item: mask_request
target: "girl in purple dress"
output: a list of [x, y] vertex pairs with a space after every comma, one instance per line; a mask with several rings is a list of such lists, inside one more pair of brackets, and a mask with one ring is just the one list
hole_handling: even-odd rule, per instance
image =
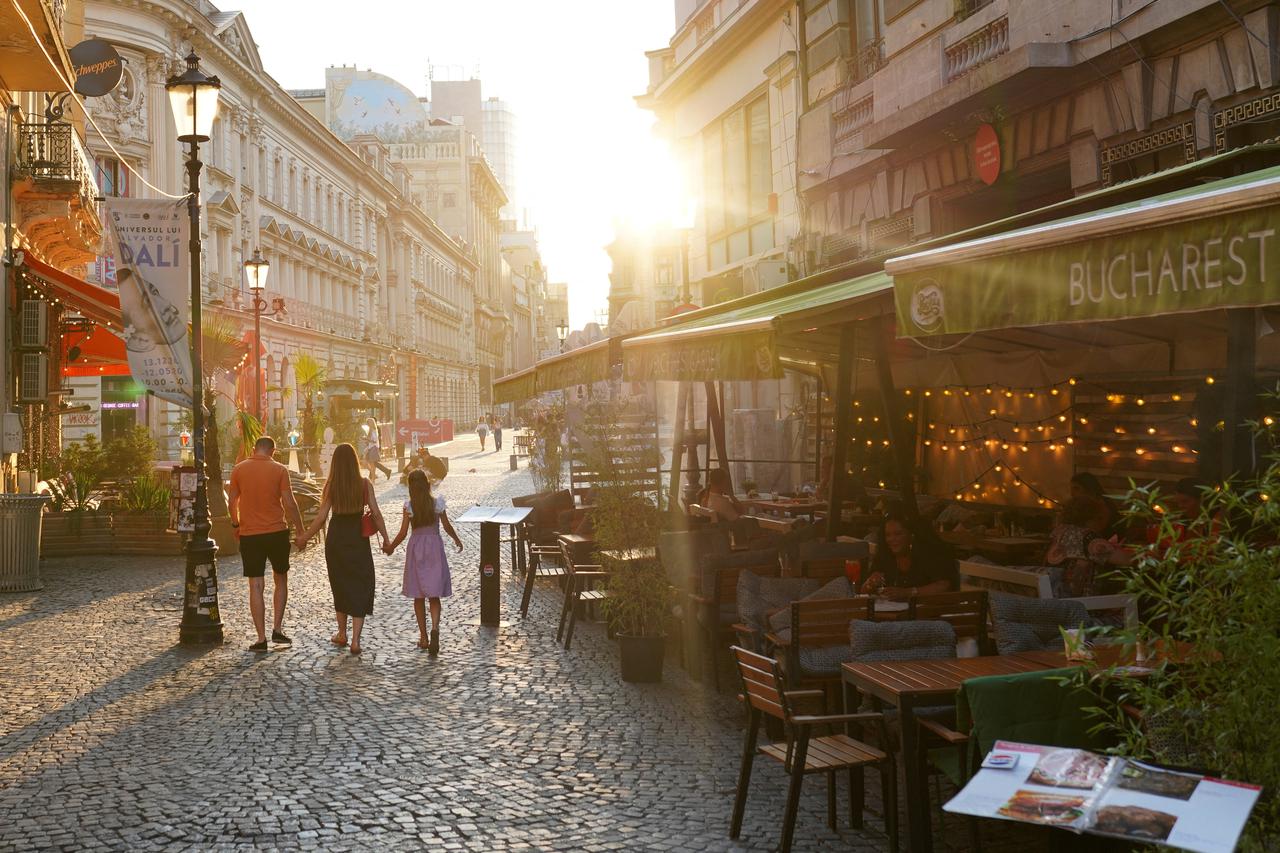
[[[405, 503], [401, 529], [386, 549], [387, 554], [393, 553], [411, 528], [407, 549], [402, 594], [414, 600], [414, 609], [420, 633], [418, 647], [429, 651], [432, 656], [438, 654], [441, 606], [440, 599], [451, 595], [451, 580], [448, 562], [440, 532], [441, 525], [461, 553], [463, 546], [446, 514], [444, 498], [432, 496], [430, 482], [424, 470], [418, 469], [409, 473], [407, 480], [410, 500]], [[430, 602], [432, 625], [429, 635], [426, 626], [426, 600]]]

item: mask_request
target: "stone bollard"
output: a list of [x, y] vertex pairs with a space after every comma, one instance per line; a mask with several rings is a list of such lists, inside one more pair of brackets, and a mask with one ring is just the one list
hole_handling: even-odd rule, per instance
[[509, 456], [510, 471], [518, 471], [518, 456], [514, 453]]

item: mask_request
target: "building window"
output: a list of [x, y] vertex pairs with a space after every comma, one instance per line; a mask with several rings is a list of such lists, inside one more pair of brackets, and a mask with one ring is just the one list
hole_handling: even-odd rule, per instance
[[456, 207], [456, 194], [451, 192], [446, 192], [442, 194], [442, 206], [445, 208], [452, 208]]
[[770, 155], [770, 131], [767, 98], [762, 96], [744, 107], [734, 110], [705, 131], [703, 136], [705, 187], [709, 267], [714, 269], [774, 247], [773, 219], [769, 211], [769, 200], [772, 190], [772, 167]]
[[131, 175], [120, 161], [112, 157], [95, 157], [97, 183], [99, 190], [103, 196], [116, 197], [131, 197]]

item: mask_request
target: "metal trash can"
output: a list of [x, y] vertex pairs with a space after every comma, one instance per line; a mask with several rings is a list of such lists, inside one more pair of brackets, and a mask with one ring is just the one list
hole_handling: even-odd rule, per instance
[[0, 494], [0, 592], [24, 592], [42, 589], [39, 573], [39, 555], [43, 506], [52, 499], [44, 495]]

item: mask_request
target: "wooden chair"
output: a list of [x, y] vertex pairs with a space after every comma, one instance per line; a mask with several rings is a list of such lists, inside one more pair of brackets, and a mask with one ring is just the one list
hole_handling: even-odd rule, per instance
[[785, 652], [783, 671], [789, 689], [813, 688], [822, 690], [828, 696], [832, 687], [836, 688], [835, 696], [839, 696], [841, 682], [840, 665], [846, 657], [834, 662], [831, 672], [813, 670], [807, 672], [801, 662], [802, 652], [807, 651], [823, 654], [820, 650], [848, 649], [850, 645], [850, 622], [857, 619], [868, 620], [874, 619], [874, 599], [868, 596], [857, 596], [852, 598], [799, 600], [791, 603], [791, 624], [789, 638], [770, 633], [769, 639]]
[[543, 545], [531, 543], [529, 547], [529, 559], [524, 581], [524, 588], [521, 605], [521, 614], [523, 618], [527, 615], [535, 580], [539, 578], [552, 578], [562, 583], [568, 571], [563, 561], [563, 552], [560, 545]]
[[812, 558], [800, 560], [798, 565], [799, 575], [806, 578], [813, 578], [828, 581], [845, 575], [845, 569], [846, 559], [842, 557], [832, 557], [828, 558]]
[[766, 577], [779, 577], [782, 570], [776, 554], [771, 561], [745, 565], [704, 570], [715, 575], [709, 583], [704, 578], [702, 591], [690, 593], [691, 611], [696, 613], [704, 639], [706, 667], [710, 670], [714, 687], [719, 690], [717, 651], [722, 646], [728, 649], [736, 636], [736, 615], [727, 621], [720, 617], [725, 607], [732, 603], [736, 608], [738, 576], [745, 570]]
[[[898, 838], [895, 762], [887, 753], [842, 733], [819, 735], [814, 730], [860, 723], [883, 724], [880, 713], [821, 715], [823, 693], [816, 690], [786, 690], [777, 661], [738, 647], [732, 647], [742, 687], [740, 699], [748, 705], [749, 713], [729, 836], [736, 840], [740, 834], [754, 758], [757, 753], [781, 763], [791, 777], [784, 814], [780, 850], [785, 853], [791, 850], [803, 778], [807, 774], [821, 773], [827, 776], [828, 826], [836, 828], [836, 773], [847, 771], [850, 789], [850, 822], [855, 829], [861, 828], [865, 794], [863, 770], [870, 765], [880, 772], [885, 821], [892, 851], [897, 852]], [[786, 741], [758, 746], [759, 731], [765, 715], [783, 723]]]
[[595, 584], [608, 580], [608, 574], [601, 565], [583, 562], [583, 555], [575, 552], [574, 548], [566, 542], [562, 542], [563, 560], [566, 568], [565, 585], [565, 593], [560, 622], [557, 633], [557, 642], [563, 637], [564, 647], [567, 651], [570, 647], [578, 612], [583, 607], [589, 607], [609, 597], [608, 590], [595, 588]]
[[988, 598], [986, 590], [963, 590], [965, 591], [917, 595], [911, 599], [908, 611], [908, 619], [922, 621], [946, 621], [954, 628], [958, 639], [973, 638], [977, 644], [979, 656], [993, 653], [992, 644], [988, 631]]

